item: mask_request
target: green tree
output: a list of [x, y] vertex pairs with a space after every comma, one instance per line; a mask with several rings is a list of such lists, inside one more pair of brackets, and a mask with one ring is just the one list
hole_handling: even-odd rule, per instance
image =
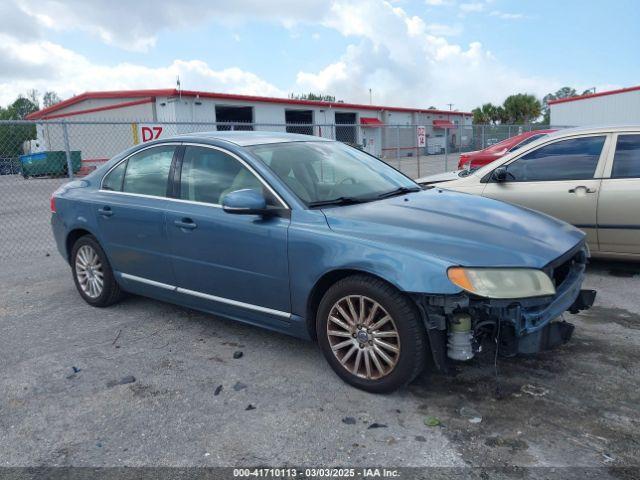
[[529, 124], [540, 116], [542, 112], [542, 107], [541, 103], [534, 95], [526, 94], [517, 94], [508, 96], [505, 100], [503, 104], [505, 120], [512, 124]]
[[[16, 162], [17, 157], [23, 153], [23, 143], [27, 140], [36, 139], [36, 130], [35, 125], [29, 124], [0, 124], [0, 159], [11, 159]], [[10, 105], [6, 108], [0, 108], [0, 120], [22, 120], [29, 114], [38, 110], [38, 103], [20, 94], [17, 99]], [[34, 94], [33, 90], [30, 95]]]
[[565, 86], [558, 90], [554, 93], [549, 93], [543, 97], [542, 103], [542, 107], [543, 119], [542, 123], [549, 126], [550, 120], [550, 116], [549, 101], [561, 99], [574, 97], [578, 95], [574, 88]]
[[336, 98], [332, 95], [318, 94], [311, 92], [307, 94], [297, 94], [291, 93], [289, 98], [294, 99], [300, 100], [323, 101], [332, 102], [336, 102]]
[[479, 107], [472, 110], [473, 118], [473, 123], [478, 124], [495, 124], [500, 123], [504, 121], [504, 109], [500, 106], [496, 106], [491, 103], [486, 103]]
[[43, 96], [43, 106], [44, 108], [48, 108], [56, 104], [61, 102], [61, 99], [55, 91], [46, 91]]

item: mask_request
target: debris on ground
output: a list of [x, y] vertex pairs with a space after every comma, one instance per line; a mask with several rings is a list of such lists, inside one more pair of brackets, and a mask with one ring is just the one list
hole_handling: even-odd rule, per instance
[[460, 415], [465, 418], [467, 418], [470, 423], [476, 424], [482, 422], [482, 415], [477, 411], [472, 408], [467, 406], [463, 406], [459, 411]]
[[242, 357], [243, 356], [243, 352], [241, 351], [235, 351], [233, 355], [234, 360], [235, 359], [238, 359]]
[[441, 425], [441, 421], [436, 417], [432, 416], [428, 416], [424, 418], [424, 424], [429, 427], [436, 427]]
[[247, 385], [241, 382], [236, 382], [236, 384], [234, 384], [233, 388], [235, 391], [239, 391], [247, 388]]
[[250, 404], [244, 409], [247, 411], [254, 410], [257, 408], [254, 405]]
[[421, 442], [426, 442], [426, 438], [423, 436], [419, 435], [414, 437], [416, 441]]
[[219, 385], [215, 390], [214, 392], [214, 396], [216, 396], [220, 394], [223, 389], [223, 385]]
[[370, 425], [369, 425], [368, 429], [386, 428], [388, 427], [386, 426], [388, 425], [376, 422], [375, 422]]
[[528, 394], [535, 397], [540, 397], [545, 396], [549, 393], [548, 389], [530, 384], [526, 384], [521, 387], [521, 391], [524, 393]]
[[106, 383], [107, 388], [110, 388], [119, 385], [121, 385], [133, 383], [137, 380], [135, 377], [131, 375], [123, 377], [119, 380], [112, 380]]
[[353, 417], [344, 417], [342, 420], [342, 422], [348, 425], [352, 425], [356, 424], [356, 419]]

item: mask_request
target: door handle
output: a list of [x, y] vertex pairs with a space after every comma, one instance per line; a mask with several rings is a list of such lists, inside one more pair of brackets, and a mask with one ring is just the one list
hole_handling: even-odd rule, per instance
[[585, 193], [596, 193], [597, 189], [595, 188], [589, 188], [585, 186], [578, 186], [568, 190], [568, 193], [577, 193], [578, 190], [584, 190]]
[[187, 229], [191, 230], [196, 229], [197, 225], [192, 219], [188, 218], [183, 218], [180, 220], [175, 220], [174, 223], [175, 226], [182, 229]]
[[107, 217], [109, 217], [113, 215], [113, 212], [111, 208], [112, 207], [106, 206], [103, 207], [98, 209], [98, 213], [102, 216]]

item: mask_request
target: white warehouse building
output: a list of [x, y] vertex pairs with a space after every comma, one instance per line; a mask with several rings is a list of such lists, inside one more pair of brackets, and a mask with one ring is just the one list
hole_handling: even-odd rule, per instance
[[[381, 157], [390, 157], [441, 152], [448, 145], [464, 146], [472, 141], [471, 129], [472, 113], [431, 109], [420, 109], [267, 97], [170, 89], [152, 90], [87, 92], [29, 115], [27, 119], [78, 122], [89, 122], [81, 125], [71, 124], [68, 128], [68, 136], [71, 150], [80, 150], [83, 161], [98, 161], [106, 159], [135, 144], [154, 138], [203, 130], [227, 130], [233, 128], [238, 129], [284, 131], [321, 136], [359, 145], [368, 152]], [[38, 143], [42, 150], [64, 150], [64, 136], [60, 124], [37, 123]], [[416, 125], [426, 126], [427, 145], [418, 151]], [[120, 124], [91, 124], [92, 121], [107, 122], [120, 122]], [[404, 128], [386, 128], [398, 125]]]
[[640, 124], [640, 86], [608, 91], [556, 100], [549, 102], [550, 114], [550, 124], [556, 126], [586, 126], [608, 124]]

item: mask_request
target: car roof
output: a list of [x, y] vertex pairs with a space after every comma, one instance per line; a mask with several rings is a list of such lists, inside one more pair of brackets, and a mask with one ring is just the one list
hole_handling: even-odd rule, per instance
[[640, 125], [627, 124], [623, 125], [598, 125], [579, 127], [561, 128], [548, 135], [552, 138], [581, 134], [621, 132], [636, 132], [640, 131]]
[[325, 141], [329, 142], [334, 140], [321, 137], [309, 135], [270, 131], [210, 131], [208, 132], [197, 132], [180, 135], [170, 138], [176, 140], [185, 140], [185, 137], [192, 139], [220, 140], [240, 146], [247, 146], [267, 144], [293, 142]]

